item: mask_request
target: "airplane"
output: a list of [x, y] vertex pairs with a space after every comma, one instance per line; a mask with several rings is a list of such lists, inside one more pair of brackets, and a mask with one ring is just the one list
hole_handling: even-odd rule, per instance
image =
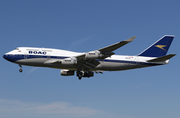
[[52, 68], [61, 69], [60, 72], [62, 76], [74, 76], [76, 71], [76, 75], [81, 81], [82, 77], [93, 77], [95, 72], [96, 73], [102, 73], [105, 71], [117, 71], [133, 69], [147, 67], [162, 65], [168, 64], [169, 63], [169, 59], [176, 55], [177, 54], [172, 54], [166, 55], [167, 52], [171, 44], [174, 37], [173, 35], [165, 35], [153, 44], [139, 54], [134, 56], [114, 55], [115, 53], [113, 51], [133, 41], [136, 37], [134, 36], [128, 39], [114, 44], [100, 49], [88, 52], [82, 53], [69, 51], [65, 50], [46, 48], [23, 47], [19, 47], [3, 55], [4, 58], [9, 61], [14, 63], [19, 64], [20, 67], [19, 72], [22, 72], [22, 65], [40, 67], [47, 67]]

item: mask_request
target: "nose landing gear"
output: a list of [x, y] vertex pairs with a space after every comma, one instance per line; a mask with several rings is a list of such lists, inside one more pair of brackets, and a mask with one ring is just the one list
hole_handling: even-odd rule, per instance
[[20, 72], [24, 71], [22, 70], [22, 66], [19, 64], [20, 67], [19, 72]]

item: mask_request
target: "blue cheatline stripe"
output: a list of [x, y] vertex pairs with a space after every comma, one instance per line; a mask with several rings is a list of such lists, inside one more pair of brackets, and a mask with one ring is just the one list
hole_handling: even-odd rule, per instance
[[[141, 62], [131, 61], [117, 60], [110, 60], [106, 59], [102, 61], [109, 62], [122, 63], [135, 64], [139, 63], [137, 64], [141, 65], [161, 65], [159, 64], [151, 63], [145, 62]], [[100, 61], [102, 60], [98, 60], [96, 61]]]
[[24, 59], [28, 59], [39, 58], [47, 58], [60, 59], [68, 58], [69, 57], [57, 56], [49, 56], [35, 55], [4, 55], [3, 57], [9, 61], [13, 62]]
[[[42, 58], [57, 59], [63, 59], [68, 58], [70, 57], [58, 56], [49, 56], [35, 55], [4, 55], [3, 57], [7, 60], [13, 62], [24, 59], [29, 59], [38, 58]], [[137, 62], [135, 61], [130, 61], [118, 60], [114, 60], [104, 59], [103, 61], [105, 62], [109, 62], [122, 63], [137, 64]], [[160, 64], [156, 64], [144, 62], [138, 62], [139, 65], [158, 65]], [[101, 62], [102, 60], [100, 60], [96, 59], [96, 60]]]

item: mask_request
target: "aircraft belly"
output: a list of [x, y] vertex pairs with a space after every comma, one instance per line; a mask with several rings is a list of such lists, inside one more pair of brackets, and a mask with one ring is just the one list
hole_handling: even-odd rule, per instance
[[[135, 62], [131, 63], [133, 62], [111, 62], [103, 61], [99, 61], [101, 63], [98, 66], [93, 69], [89, 69], [89, 70], [94, 71], [100, 70], [109, 71], [116, 71], [132, 69], [144, 67], [150, 66], [151, 65], [138, 64]], [[49, 58], [31, 58], [29, 59], [23, 59], [15, 61], [15, 63], [25, 65], [32, 66], [43, 67], [47, 67], [59, 69], [66, 69], [73, 70], [77, 70], [77, 68], [78, 68], [76, 64], [72, 65], [63, 65], [59, 63], [43, 63], [49, 60]]]
[[30, 59], [24, 59], [18, 60], [14, 63], [16, 63], [24, 65], [37, 66], [45, 65], [43, 63], [49, 59], [45, 58], [32, 58]]
[[98, 66], [97, 67], [96, 69], [110, 71], [112, 71], [125, 70], [129, 69], [138, 68], [138, 67], [139, 66], [134, 63], [127, 63], [113, 62], [100, 62], [102, 63]]

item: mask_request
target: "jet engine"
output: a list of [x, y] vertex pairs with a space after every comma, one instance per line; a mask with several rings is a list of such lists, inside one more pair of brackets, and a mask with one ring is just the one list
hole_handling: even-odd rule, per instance
[[77, 64], [77, 59], [74, 57], [70, 58], [66, 58], [61, 61], [61, 64], [64, 65], [72, 65]]
[[73, 70], [68, 70], [62, 69], [60, 72], [62, 76], [73, 76], [75, 71]]
[[103, 53], [102, 55], [99, 51], [90, 51], [92, 52], [87, 52], [85, 55], [85, 59], [99, 59], [103, 57]]

